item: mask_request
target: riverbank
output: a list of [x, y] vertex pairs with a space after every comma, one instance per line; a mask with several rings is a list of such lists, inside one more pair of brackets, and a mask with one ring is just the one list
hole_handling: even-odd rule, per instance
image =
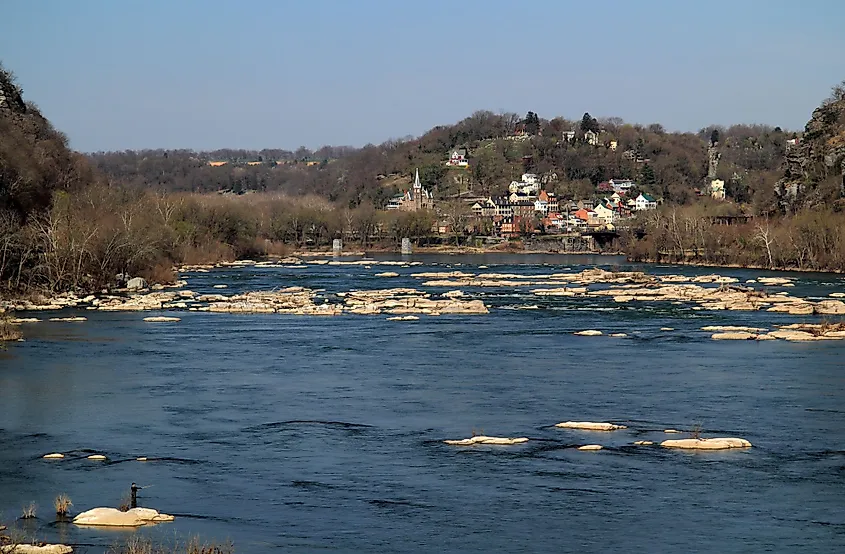
[[661, 264], [696, 267], [735, 269], [742, 269], [766, 271], [788, 272], [809, 273], [827, 273], [837, 275], [845, 274], [845, 271], [834, 269], [825, 269], [803, 268], [795, 266], [779, 267], [768, 267], [763, 265], [753, 264], [710, 263], [706, 262], [688, 260], [680, 261], [673, 261], [661, 260], [650, 258], [639, 258], [633, 259], [629, 256], [627, 260], [636, 263]]

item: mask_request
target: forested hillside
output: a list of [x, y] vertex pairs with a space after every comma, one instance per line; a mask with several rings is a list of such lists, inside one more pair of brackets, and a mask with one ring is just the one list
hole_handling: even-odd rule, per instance
[[[543, 174], [546, 188], [566, 199], [592, 194], [597, 183], [611, 179], [630, 178], [637, 180], [645, 190], [668, 202], [689, 203], [695, 200], [696, 190], [705, 186], [708, 143], [715, 130], [720, 139], [721, 162], [718, 176], [725, 181], [728, 194], [738, 202], [752, 204], [755, 210], [769, 211], [776, 205], [774, 186], [779, 177], [788, 138], [795, 135], [765, 125], [738, 125], [727, 128], [705, 128], [696, 133], [667, 133], [658, 123], [646, 126], [627, 124], [617, 118], [597, 120], [586, 113], [580, 122], [556, 118], [547, 121], [530, 112], [526, 117], [480, 111], [453, 125], [437, 127], [418, 138], [395, 140], [358, 149], [325, 147], [314, 152], [301, 148], [295, 152], [276, 150], [249, 151], [231, 150], [208, 152], [150, 150], [122, 152], [102, 152], [89, 155], [97, 167], [113, 182], [173, 191], [278, 191], [293, 194], [313, 193], [352, 206], [368, 201], [380, 207], [402, 186], [406, 186], [415, 168], [420, 168], [423, 184], [442, 198], [472, 189], [474, 193], [494, 196], [504, 193], [509, 182], [525, 172]], [[450, 170], [444, 163], [454, 148], [468, 148], [470, 162], [468, 170]], [[591, 145], [587, 132], [597, 133]]]

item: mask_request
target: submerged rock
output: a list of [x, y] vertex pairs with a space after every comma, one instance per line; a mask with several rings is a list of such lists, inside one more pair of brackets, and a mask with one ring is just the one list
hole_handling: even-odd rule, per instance
[[375, 274], [375, 277], [391, 278], [395, 277], [399, 277], [399, 274], [396, 272], [383, 272]]
[[460, 290], [451, 290], [453, 291], [448, 291], [440, 295], [443, 297], [452, 299], [457, 298], [461, 298], [465, 296], [464, 292]]
[[87, 321], [86, 317], [77, 316], [75, 317], [60, 317], [50, 318], [49, 321], [54, 322], [82, 322]]
[[401, 316], [389, 317], [385, 319], [388, 321], [413, 321], [421, 319], [417, 316], [411, 315], [407, 315], [409, 316]]
[[444, 443], [450, 445], [462, 446], [485, 445], [510, 445], [523, 443], [528, 441], [529, 439], [524, 437], [514, 438], [495, 437], [480, 435], [469, 438], [457, 440], [445, 440]]
[[100, 461], [105, 460], [108, 458], [104, 455], [98, 454], [93, 454], [95, 455], [91, 455], [87, 456], [87, 459], [91, 460]]
[[77, 525], [90, 526], [129, 527], [136, 527], [163, 522], [169, 522], [174, 520], [174, 516], [161, 513], [155, 510], [147, 508], [135, 508], [122, 512], [114, 508], [102, 507], [98, 507], [81, 513], [74, 518], [73, 523]]
[[783, 277], [758, 277], [757, 281], [761, 284], [772, 286], [777, 285], [782, 285], [786, 284], [791, 283], [792, 279]]
[[653, 441], [645, 440], [638, 440], [633, 443], [634, 445], [643, 446], [647, 446], [652, 445], [655, 443]]
[[743, 326], [732, 326], [728, 325], [724, 326], [718, 325], [712, 326], [705, 326], [700, 329], [704, 331], [733, 332], [742, 332], [755, 333], [764, 332], [768, 330], [766, 328], [762, 328]]
[[697, 438], [666, 440], [660, 443], [660, 446], [671, 448], [692, 449], [715, 450], [738, 448], [746, 448], [752, 446], [750, 442], [744, 439], [731, 437], [718, 437], [716, 438], [703, 439]]
[[573, 333], [574, 335], [583, 336], [600, 336], [604, 334], [601, 331], [597, 330], [583, 330], [581, 331], [577, 331]]
[[711, 335], [711, 339], [716, 340], [756, 340], [759, 335], [744, 331], [734, 331], [732, 332], [726, 332], [716, 333]]
[[164, 316], [152, 316], [143, 318], [143, 321], [148, 322], [177, 322], [182, 320], [178, 317]]
[[618, 425], [607, 422], [570, 421], [555, 424], [555, 427], [574, 429], [600, 431], [609, 431], [622, 429], [626, 429], [627, 427], [623, 425]]
[[601, 450], [604, 448], [600, 445], [594, 444], [589, 444], [587, 445], [579, 446], [577, 449], [580, 451], [594, 451]]
[[66, 456], [65, 455], [61, 453], [51, 453], [43, 456], [44, 459], [62, 459]]

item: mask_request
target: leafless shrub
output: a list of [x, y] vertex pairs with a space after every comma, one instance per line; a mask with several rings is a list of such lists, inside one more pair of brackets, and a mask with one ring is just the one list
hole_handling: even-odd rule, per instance
[[54, 505], [56, 512], [57, 516], [67, 516], [70, 508], [73, 504], [70, 498], [67, 494], [62, 493], [56, 497], [54, 501]]

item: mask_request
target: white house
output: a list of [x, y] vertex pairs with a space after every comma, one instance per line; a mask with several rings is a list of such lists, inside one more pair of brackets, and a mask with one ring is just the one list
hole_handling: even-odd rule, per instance
[[614, 191], [620, 193], [624, 194], [633, 187], [637, 184], [630, 179], [611, 179], [608, 183], [612, 186]]
[[523, 174], [520, 181], [512, 181], [509, 186], [509, 192], [514, 193], [518, 193], [524, 195], [535, 195], [538, 193], [540, 184], [538, 176], [535, 174]]
[[595, 146], [599, 144], [599, 135], [595, 132], [591, 130], [587, 130], [584, 135], [585, 142], [591, 145]]
[[522, 182], [531, 185], [539, 185], [539, 179], [538, 175], [534, 174], [526, 173], [521, 176]]
[[467, 150], [464, 148], [459, 148], [451, 152], [449, 159], [446, 163], [447, 166], [454, 167], [458, 167], [465, 168], [469, 165], [467, 157]]
[[714, 199], [721, 200], [725, 200], [726, 196], [725, 189], [725, 185], [724, 181], [719, 179], [711, 180], [710, 187], [711, 191], [711, 195]]
[[648, 210], [652, 210], [657, 208], [657, 203], [655, 199], [649, 195], [642, 192], [635, 200], [635, 210], [639, 211]]
[[562, 136], [564, 140], [569, 142], [573, 141], [576, 135], [576, 133], [573, 129], [568, 131], [563, 131]]

